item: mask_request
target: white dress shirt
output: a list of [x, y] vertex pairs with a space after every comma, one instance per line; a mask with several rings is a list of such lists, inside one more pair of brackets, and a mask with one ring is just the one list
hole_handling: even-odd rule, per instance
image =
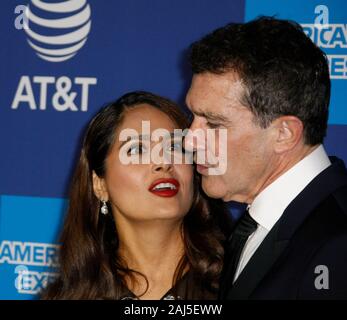
[[323, 145], [320, 146], [265, 188], [254, 200], [248, 207], [250, 216], [257, 222], [258, 226], [254, 233], [250, 235], [243, 249], [235, 274], [234, 281], [236, 280], [250, 259], [266, 236], [275, 224], [280, 218], [287, 207], [310, 182], [319, 174], [324, 170], [331, 165], [330, 160], [325, 151]]

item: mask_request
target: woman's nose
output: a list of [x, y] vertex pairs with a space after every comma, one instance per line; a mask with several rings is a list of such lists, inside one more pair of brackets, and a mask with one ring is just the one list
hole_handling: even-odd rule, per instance
[[160, 172], [160, 171], [164, 172], [168, 172], [172, 170], [173, 169], [173, 165], [170, 163], [166, 163], [162, 162], [158, 164], [153, 164], [152, 167], [152, 171], [155, 172]]

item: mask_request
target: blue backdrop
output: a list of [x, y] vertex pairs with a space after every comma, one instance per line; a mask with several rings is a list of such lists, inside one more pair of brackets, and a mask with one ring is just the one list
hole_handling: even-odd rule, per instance
[[116, 0], [2, 0], [0, 6], [0, 151], [0, 299], [32, 299], [53, 275], [56, 264], [57, 236], [65, 213], [68, 184], [79, 149], [81, 135], [86, 124], [102, 105], [128, 91], [135, 90], [148, 90], [168, 97], [182, 104], [191, 76], [186, 56], [189, 45], [206, 33], [229, 22], [247, 21], [261, 14], [272, 15], [295, 20], [302, 24], [309, 35], [329, 56], [332, 85], [332, 94], [328, 136], [325, 143], [329, 154], [334, 154], [347, 161], [347, 112], [343, 97], [347, 88], [347, 2], [342, 0], [320, 1], [306, 0], [304, 7], [301, 0], [282, 1], [268, 0], [188, 0]]

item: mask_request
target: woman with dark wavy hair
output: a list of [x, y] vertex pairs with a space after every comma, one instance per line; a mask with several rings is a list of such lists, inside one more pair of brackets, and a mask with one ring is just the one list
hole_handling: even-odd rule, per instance
[[[84, 139], [81, 153], [71, 187], [68, 212], [61, 237], [60, 264], [58, 277], [55, 282], [49, 285], [42, 297], [46, 299], [215, 299], [223, 260], [223, 233], [220, 229], [218, 221], [224, 217], [224, 210], [215, 210], [200, 192], [198, 177], [192, 164], [160, 161], [125, 163], [120, 160], [130, 156], [138, 156], [142, 159], [159, 144], [174, 158], [184, 152], [182, 141], [173, 135], [175, 129], [185, 129], [190, 125], [177, 105], [166, 99], [147, 92], [132, 92], [103, 108], [93, 119], [89, 125]], [[171, 133], [168, 145], [160, 141], [146, 143], [145, 136], [123, 141], [120, 136], [124, 130], [132, 130], [141, 133], [143, 120], [149, 121], [151, 133], [157, 129], [164, 129]]]

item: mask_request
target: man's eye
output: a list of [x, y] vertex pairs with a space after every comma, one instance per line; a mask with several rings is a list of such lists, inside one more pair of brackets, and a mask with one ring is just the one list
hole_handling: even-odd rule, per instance
[[218, 128], [220, 125], [216, 123], [214, 123], [207, 121], [206, 123], [208, 127], [212, 128], [210, 129]]
[[127, 152], [128, 156], [129, 154], [131, 155], [140, 154], [144, 152], [145, 152], [146, 148], [140, 143], [141, 144], [136, 144], [131, 146], [128, 150]]

